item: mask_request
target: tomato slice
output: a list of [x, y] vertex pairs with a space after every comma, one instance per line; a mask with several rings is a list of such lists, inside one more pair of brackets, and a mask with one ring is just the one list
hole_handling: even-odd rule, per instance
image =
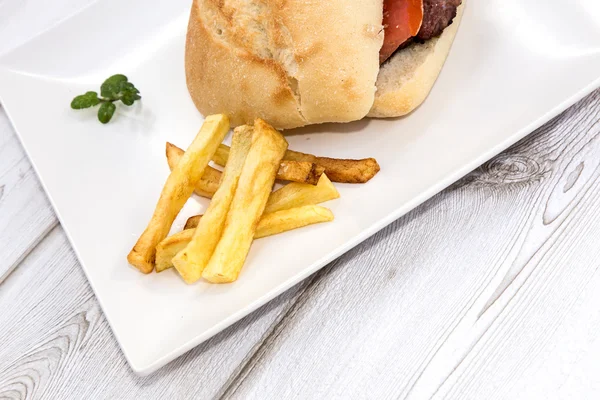
[[383, 0], [383, 9], [384, 42], [380, 52], [380, 64], [386, 60], [405, 42], [412, 37], [417, 35], [421, 26], [423, 19], [423, 0]]

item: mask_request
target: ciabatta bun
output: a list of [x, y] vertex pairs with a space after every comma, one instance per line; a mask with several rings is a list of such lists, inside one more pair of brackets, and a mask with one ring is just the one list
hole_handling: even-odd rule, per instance
[[383, 41], [382, 14], [382, 0], [335, 0], [319, 1], [295, 0], [194, 0], [187, 33], [185, 65], [188, 89], [197, 108], [202, 114], [227, 113], [233, 125], [251, 124], [255, 118], [262, 118], [277, 128], [284, 129], [325, 122], [347, 122], [361, 119], [366, 116], [383, 117], [404, 115], [419, 105], [427, 96], [447, 56], [462, 14], [462, 5], [453, 23], [440, 37], [421, 44], [414, 44], [398, 52], [380, 68], [378, 55]]
[[252, 123], [255, 118], [262, 118], [278, 128], [289, 128], [324, 122], [346, 122], [364, 118], [374, 102], [375, 83], [379, 69], [378, 54], [383, 41], [381, 0], [337, 0], [317, 1], [295, 0], [194, 0], [188, 28], [185, 65], [188, 89], [195, 104], [202, 114], [223, 113], [230, 115], [232, 125]]

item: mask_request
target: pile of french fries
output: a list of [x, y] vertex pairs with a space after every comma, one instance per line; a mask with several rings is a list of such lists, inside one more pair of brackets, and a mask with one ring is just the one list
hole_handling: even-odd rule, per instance
[[[196, 137], [186, 151], [170, 143], [166, 144], [166, 156], [171, 172], [163, 188], [151, 220], [127, 257], [129, 263], [144, 273], [159, 272], [174, 267], [186, 283], [193, 283], [203, 278], [212, 283], [227, 283], [235, 281], [239, 275], [254, 239], [277, 234], [309, 225], [334, 220], [333, 212], [317, 204], [338, 198], [339, 194], [332, 182], [363, 183], [371, 179], [380, 169], [375, 159], [349, 160], [321, 157], [288, 150], [288, 143], [281, 134], [261, 119], [257, 119], [253, 126], [245, 125], [234, 129], [231, 148], [221, 143], [231, 127], [227, 116], [219, 114], [207, 117]], [[204, 215], [189, 217], [183, 231], [168, 236], [174, 221], [184, 205], [193, 194], [212, 199]], [[279, 189], [272, 191], [276, 180], [290, 182]], [[210, 161], [224, 168], [222, 172], [210, 165]]]

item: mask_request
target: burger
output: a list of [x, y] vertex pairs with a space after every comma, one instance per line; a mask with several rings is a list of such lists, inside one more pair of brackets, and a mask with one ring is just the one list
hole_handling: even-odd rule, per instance
[[194, 0], [187, 32], [185, 63], [187, 84], [191, 97], [199, 111], [204, 114], [227, 113], [233, 125], [249, 124], [256, 118], [262, 118], [278, 128], [284, 129], [325, 122], [347, 122], [361, 119], [366, 116], [381, 118], [402, 116], [411, 112], [425, 100], [442, 68], [455, 36], [464, 6], [459, 0], [297, 0]]

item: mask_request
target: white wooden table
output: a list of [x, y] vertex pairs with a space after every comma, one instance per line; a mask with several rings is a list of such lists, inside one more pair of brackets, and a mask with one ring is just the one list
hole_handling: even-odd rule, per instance
[[[600, 399], [600, 115], [600, 91], [596, 92], [526, 139], [253, 314], [149, 377], [139, 379], [130, 371], [31, 166], [1, 107], [0, 121], [0, 398], [99, 399], [273, 398], [378, 399], [396, 398], [501, 399]], [[82, 7], [92, 0], [0, 0], [0, 53], [9, 50]]]

